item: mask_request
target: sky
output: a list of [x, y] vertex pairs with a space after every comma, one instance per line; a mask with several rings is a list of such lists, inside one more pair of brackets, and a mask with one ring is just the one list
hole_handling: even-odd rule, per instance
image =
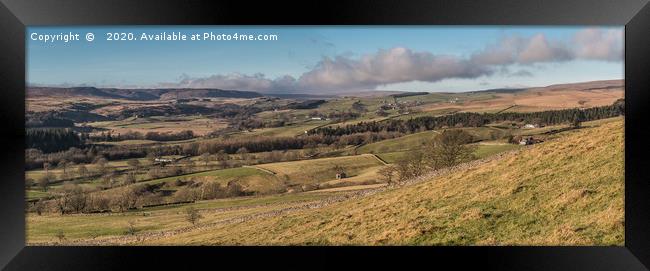
[[[27, 85], [61, 87], [84, 86], [128, 88], [215, 88], [254, 91], [265, 93], [299, 93], [320, 94], [378, 90], [452, 92], [499, 88], [545, 86], [554, 84], [615, 79], [623, 79], [623, 27], [590, 27], [436, 26], [400, 26], [396, 27], [364, 26], [295, 27], [283, 26], [274, 27], [170, 26], [94, 27], [28, 27], [26, 31], [27, 57]], [[187, 40], [145, 40], [163, 32], [184, 34]], [[234, 34], [259, 35], [276, 35], [277, 40], [234, 40]], [[106, 40], [110, 33], [133, 33], [131, 40]], [[65, 34], [78, 34], [79, 40], [63, 40]], [[218, 39], [223, 34], [231, 36], [230, 40]], [[88, 32], [93, 34], [92, 42], [86, 39]], [[203, 36], [211, 32], [214, 36]]]

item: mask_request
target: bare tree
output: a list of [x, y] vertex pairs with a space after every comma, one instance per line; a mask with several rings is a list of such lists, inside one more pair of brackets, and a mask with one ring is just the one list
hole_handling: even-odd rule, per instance
[[195, 225], [202, 217], [203, 219], [202, 215], [198, 212], [198, 210], [193, 207], [190, 207], [186, 209], [186, 220], [192, 224]]
[[129, 172], [124, 175], [124, 185], [133, 184], [137, 182], [137, 176], [135, 172]]
[[59, 167], [63, 169], [63, 173], [65, 174], [67, 173], [68, 161], [64, 159], [60, 160], [62, 161], [59, 161], [58, 166]]
[[190, 172], [188, 173], [194, 172], [196, 165], [194, 161], [190, 160], [188, 160], [188, 162], [186, 164], [187, 172]]
[[151, 163], [151, 165], [155, 163], [155, 160], [157, 156], [156, 155], [154, 152], [148, 152], [146, 158], [149, 163], [150, 165]]
[[250, 162], [251, 157], [250, 157], [248, 149], [244, 147], [241, 147], [235, 152], [240, 155], [242, 160], [245, 160], [247, 164]]
[[43, 191], [47, 191], [48, 186], [51, 181], [54, 181], [55, 177], [53, 173], [49, 172], [46, 172], [43, 176], [38, 179], [38, 185]]
[[222, 188], [220, 183], [216, 182], [206, 182], [201, 188], [201, 194], [200, 198], [204, 200], [214, 199], [223, 197], [225, 196], [225, 192]]
[[113, 205], [117, 207], [120, 212], [123, 212], [136, 207], [138, 203], [138, 201], [142, 195], [142, 190], [140, 186], [136, 185], [134, 186], [130, 186], [126, 187], [119, 192], [113, 199]]
[[467, 144], [472, 142], [473, 138], [468, 132], [458, 129], [453, 130], [446, 130], [436, 136], [433, 141], [429, 142], [424, 148], [425, 162], [429, 168], [436, 169], [453, 166], [470, 160], [474, 158], [473, 154], [476, 148], [477, 147]]
[[218, 161], [227, 161], [229, 159], [229, 155], [223, 150], [221, 150], [217, 153], [216, 157]]
[[183, 187], [174, 193], [174, 197], [176, 201], [181, 201], [179, 202], [188, 201], [194, 201], [200, 198], [200, 192], [196, 189], [188, 187]]
[[155, 179], [160, 177], [161, 175], [162, 177], [162, 173], [160, 168], [156, 166], [152, 167], [147, 171], [148, 178]]
[[64, 192], [58, 195], [55, 199], [55, 204], [57, 208], [61, 215], [63, 215], [69, 211], [70, 207], [70, 194], [68, 191], [64, 191]]
[[422, 175], [426, 170], [423, 153], [419, 151], [411, 153], [401, 160], [397, 162], [396, 167], [397, 172], [399, 177], [399, 180], [402, 181]]
[[107, 174], [109, 171], [107, 167], [108, 163], [108, 162], [105, 158], [101, 157], [97, 159], [96, 158], [95, 164], [97, 171], [101, 174]]
[[132, 169], [137, 170], [139, 169], [140, 165], [140, 161], [137, 159], [131, 159], [127, 161], [127, 165], [131, 167]]
[[244, 194], [244, 190], [241, 184], [237, 181], [233, 180], [228, 182], [226, 188], [226, 194], [229, 196], [233, 197], [240, 196]]
[[101, 176], [103, 185], [106, 189], [109, 188], [113, 187], [113, 186], [115, 182], [115, 178], [114, 174], [110, 173], [108, 173]]
[[78, 177], [83, 178], [87, 177], [89, 174], [89, 172], [85, 165], [81, 164], [83, 165], [79, 165], [77, 169], [77, 173]]
[[68, 192], [69, 194], [69, 205], [72, 210], [79, 213], [85, 210], [87, 206], [88, 200], [88, 199], [87, 195], [79, 185], [74, 185], [74, 187]]
[[35, 202], [34, 205], [34, 211], [40, 216], [44, 210], [45, 208], [45, 204], [42, 198]]
[[378, 170], [378, 174], [380, 175], [383, 180], [389, 184], [391, 184], [394, 178], [395, 173], [397, 172], [397, 168], [393, 165], [387, 165]]
[[111, 201], [108, 197], [100, 195], [96, 195], [92, 196], [88, 195], [88, 204], [92, 210], [102, 211], [109, 210]]
[[211, 160], [211, 158], [210, 153], [206, 153], [208, 152], [204, 153], [200, 156], [201, 162], [202, 160], [207, 168], [208, 164]]

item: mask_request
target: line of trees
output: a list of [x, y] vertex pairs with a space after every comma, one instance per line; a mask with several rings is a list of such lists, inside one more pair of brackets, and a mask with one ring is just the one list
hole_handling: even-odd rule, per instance
[[124, 146], [89, 146], [91, 147], [82, 148], [72, 147], [64, 151], [62, 151], [47, 153], [35, 148], [30, 148], [25, 150], [25, 170], [44, 168], [44, 165], [49, 165], [55, 167], [60, 167], [63, 163], [80, 164], [85, 164], [92, 163], [100, 159], [112, 160], [116, 160], [136, 158], [140, 158], [144, 157], [154, 149], [136, 148], [131, 148]]
[[81, 139], [78, 134], [71, 129], [67, 128], [30, 128], [26, 130], [25, 148], [28, 149], [32, 148], [40, 150], [44, 152], [53, 152], [67, 150], [72, 147], [81, 147], [83, 144]]
[[[45, 212], [53, 212], [63, 215], [75, 213], [120, 212], [146, 207], [157, 206], [169, 204], [192, 202], [198, 200], [205, 200], [252, 195], [252, 192], [246, 191], [239, 181], [233, 180], [224, 185], [217, 182], [198, 182], [191, 179], [184, 180], [179, 178], [176, 182], [153, 184], [135, 184], [117, 188], [110, 193], [97, 192], [76, 184], [67, 183], [53, 193], [53, 197], [49, 199], [42, 199], [28, 204], [28, 211], [34, 212], [40, 215]], [[174, 187], [177, 191], [169, 196], [162, 189], [167, 186]], [[286, 187], [280, 187], [281, 192], [286, 191]]]
[[84, 134], [81, 135], [82, 138], [87, 138], [93, 141], [98, 142], [106, 141], [107, 142], [114, 142], [126, 140], [140, 140], [144, 139], [158, 141], [170, 141], [185, 140], [194, 138], [196, 136], [192, 130], [182, 130], [184, 131], [172, 132], [158, 132], [152, 131], [145, 134], [135, 131], [131, 131], [123, 133], [114, 134], [111, 132], [102, 132], [99, 134], [94, 135]]
[[512, 121], [550, 125], [588, 121], [624, 115], [624, 101], [622, 98], [611, 105], [584, 109], [570, 109], [546, 111], [523, 113], [510, 112], [504, 113], [473, 113], [469, 112], [461, 113], [457, 113], [441, 116], [431, 116], [419, 117], [406, 120], [394, 119], [384, 121], [362, 122], [357, 124], [340, 127], [322, 127], [309, 131], [309, 135], [338, 136], [369, 132], [377, 133], [383, 131], [388, 132], [413, 133], [425, 130], [430, 130], [451, 127], [479, 127], [489, 123], [508, 121]]

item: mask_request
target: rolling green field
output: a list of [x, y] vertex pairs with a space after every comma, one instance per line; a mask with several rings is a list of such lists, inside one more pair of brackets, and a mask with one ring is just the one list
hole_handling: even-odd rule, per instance
[[[623, 116], [581, 123], [581, 127], [571, 127], [565, 113], [559, 116], [566, 124], [522, 130], [525, 118], [487, 124], [481, 127], [467, 127], [466, 118], [437, 130], [405, 134], [400, 137], [372, 142], [385, 134], [352, 129], [331, 136], [326, 133], [305, 136], [305, 132], [319, 127], [352, 125], [364, 122], [446, 115], [461, 112], [524, 112], [577, 107], [571, 102], [549, 105], [544, 103], [558, 98], [532, 92], [439, 93], [402, 97], [371, 95], [326, 97], [325, 102], [312, 109], [286, 109], [311, 97], [275, 98], [271, 96], [220, 102], [233, 104], [224, 113], [211, 111], [219, 101], [203, 100], [197, 102], [208, 107], [192, 115], [163, 112], [195, 112], [169, 101], [123, 103], [119, 99], [97, 109], [78, 101], [70, 101], [70, 106], [94, 112], [109, 112], [151, 106], [169, 106], [170, 110], [152, 112], [166, 116], [128, 117], [131, 113], [109, 116], [112, 121], [76, 122], [74, 132], [84, 143], [65, 151], [51, 152], [46, 145], [28, 151], [25, 176], [31, 184], [26, 190], [27, 244], [158, 245], [593, 245], [623, 245]], [[471, 135], [475, 161], [425, 174], [407, 172], [421, 164], [386, 165], [403, 161], [446, 130], [463, 130]], [[95, 136], [102, 132], [172, 133], [184, 130], [194, 130], [194, 138], [179, 141], [129, 140], [100, 142], [109, 138]], [[44, 164], [69, 164], [68, 160], [84, 164], [89, 173], [79, 174], [79, 165], [70, 165], [64, 175], [62, 166], [52, 166], [46, 171], [55, 175], [46, 183]], [[507, 143], [514, 137], [533, 136], [536, 143], [530, 146]], [[186, 212], [192, 206], [203, 216], [197, 224], [188, 221]], [[619, 97], [612, 95], [579, 104], [604, 103]], [[78, 208], [71, 204], [83, 194], [85, 207]], [[573, 100], [584, 99], [583, 92], [577, 91]], [[107, 161], [105, 169], [99, 166], [104, 159], [123, 159]], [[326, 120], [311, 119], [315, 116], [331, 118]], [[137, 160], [139, 165], [130, 165], [129, 160]], [[91, 137], [84, 137], [84, 131], [91, 131]], [[161, 162], [154, 158], [173, 158]], [[139, 108], [144, 115], [153, 113]]]
[[252, 132], [241, 132], [240, 134], [244, 136], [263, 136], [286, 137], [293, 137], [299, 135], [304, 134], [304, 132], [323, 125], [324, 125], [330, 122], [323, 120], [309, 120], [301, 123], [288, 126], [273, 128], [265, 128], [253, 130]]
[[[193, 207], [202, 210], [203, 219], [204, 223], [250, 214], [257, 212], [275, 210], [302, 203], [322, 199], [336, 194], [334, 193], [302, 193], [294, 194], [236, 198], [205, 201], [200, 201], [191, 204], [154, 207], [136, 211], [132, 211], [120, 214], [99, 215], [76, 215], [62, 216], [54, 214], [49, 214], [41, 216], [33, 215], [27, 215], [27, 234], [30, 243], [59, 242], [57, 235], [60, 231], [65, 235], [66, 241], [79, 239], [92, 240], [104, 237], [114, 237], [124, 236], [132, 222], [139, 234], [164, 230], [171, 230], [186, 227], [190, 225], [184, 218], [183, 212], [186, 208]], [[217, 211], [225, 208], [236, 209], [231, 211]]]
[[382, 153], [403, 151], [412, 150], [416, 149], [422, 146], [427, 142], [431, 140], [436, 134], [440, 133], [440, 131], [425, 131], [427, 132], [422, 132], [403, 136], [398, 138], [390, 139], [361, 146], [356, 150], [360, 153]]
[[613, 122], [597, 127], [566, 133], [561, 139], [543, 143], [517, 153], [477, 166], [434, 177], [419, 184], [390, 190], [356, 200], [347, 201], [313, 210], [307, 210], [285, 215], [259, 219], [252, 223], [236, 223], [212, 226], [145, 242], [147, 244], [213, 244], [258, 245], [262, 244], [381, 245], [622, 245], [624, 239], [623, 122]]
[[[477, 144], [474, 153], [475, 157], [478, 159], [484, 158], [495, 154], [520, 148], [520, 145], [510, 144]], [[385, 161], [389, 163], [395, 163], [403, 159], [408, 155], [409, 155], [410, 151], [397, 151], [393, 152], [377, 153], [376, 155]]]
[[180, 178], [185, 179], [191, 178], [204, 179], [208, 179], [211, 181], [227, 181], [233, 179], [238, 179], [255, 176], [268, 177], [269, 174], [263, 171], [252, 168], [244, 167], [237, 168], [225, 169], [203, 172], [177, 176], [162, 178], [145, 182], [151, 184], [165, 183], [169, 182], [174, 181]]
[[[385, 153], [396, 152], [419, 149], [441, 132], [440, 130], [434, 130], [432, 131], [428, 131], [407, 135], [400, 137], [381, 141], [361, 146], [356, 150], [360, 153]], [[471, 134], [475, 140], [492, 140], [500, 138], [506, 134], [506, 130], [488, 127], [478, 127], [476, 128], [460, 128]]]
[[367, 155], [348, 156], [307, 160], [290, 162], [286, 162], [267, 164], [262, 164], [255, 166], [257, 167], [269, 170], [275, 173], [278, 177], [286, 179], [294, 184], [316, 183], [335, 179], [336, 172], [333, 167], [338, 166], [343, 168], [349, 177], [354, 177], [366, 173], [368, 169], [380, 167], [383, 163], [371, 155]]
[[121, 120], [113, 121], [100, 121], [88, 123], [88, 126], [112, 131], [113, 134], [132, 132], [139, 132], [145, 134], [150, 131], [157, 132], [178, 132], [184, 130], [191, 130], [197, 135], [203, 135], [215, 130], [226, 127], [227, 123], [223, 120], [194, 115], [188, 116], [176, 116], [172, 117], [162, 116], [155, 116], [138, 118], [132, 117]]

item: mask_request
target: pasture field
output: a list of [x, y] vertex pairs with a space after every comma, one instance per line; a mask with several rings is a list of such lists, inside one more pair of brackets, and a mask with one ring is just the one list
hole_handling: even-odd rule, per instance
[[357, 152], [362, 153], [382, 153], [403, 151], [412, 150], [416, 149], [422, 146], [440, 132], [441, 131], [427, 131], [403, 136], [397, 138], [384, 140], [377, 142], [361, 146], [357, 150]]
[[263, 170], [260, 170], [253, 167], [239, 167], [233, 168], [206, 171], [156, 179], [140, 182], [140, 184], [154, 185], [159, 184], [164, 184], [167, 190], [175, 190], [173, 183], [178, 180], [200, 182], [204, 183], [209, 182], [215, 182], [224, 186], [231, 181], [236, 181], [243, 186], [244, 190], [250, 192], [260, 193], [264, 194], [274, 190], [282, 186], [282, 181], [275, 176]]
[[[411, 134], [396, 138], [384, 140], [377, 142], [361, 146], [356, 150], [360, 153], [384, 153], [404, 151], [417, 149], [423, 146], [434, 138], [438, 134], [442, 132], [441, 130], [431, 130], [433, 131], [428, 131]], [[475, 140], [493, 140], [498, 139], [506, 135], [507, 130], [490, 127], [477, 127], [475, 128], [453, 128], [456, 129], [463, 129], [472, 135]]]
[[319, 209], [301, 211], [285, 215], [259, 219], [252, 223], [238, 223], [219, 225], [144, 242], [157, 245], [174, 244], [222, 244], [257, 245], [261, 244], [382, 245], [607, 245], [623, 246], [624, 237], [623, 122], [611, 122], [600, 126], [567, 133], [562, 139], [543, 143], [483, 164], [432, 177], [414, 185], [390, 190], [361, 198], [330, 205]]
[[227, 123], [223, 120], [198, 116], [177, 116], [171, 117], [155, 116], [153, 117], [145, 117], [139, 118], [131, 117], [123, 120], [115, 121], [105, 121], [88, 123], [87, 125], [91, 127], [103, 129], [110, 131], [114, 134], [123, 134], [129, 132], [139, 132], [143, 134], [149, 132], [170, 133], [174, 133], [186, 130], [192, 130], [196, 136], [201, 136], [213, 131], [227, 127]]
[[564, 109], [569, 108], [583, 108], [607, 105], [612, 103], [618, 99], [624, 98], [624, 91], [622, 86], [612, 88], [607, 86], [613, 81], [598, 81], [579, 84], [554, 85], [546, 87], [534, 88], [521, 91], [509, 93], [483, 92], [473, 92], [458, 94], [458, 101], [453, 103], [447, 102], [431, 103], [420, 106], [419, 109], [423, 111], [429, 111], [445, 109], [449, 110], [453, 109], [457, 109], [463, 112], [494, 112], [515, 105], [506, 112], [527, 112]]
[[[476, 149], [474, 152], [475, 157], [479, 159], [488, 157], [499, 153], [516, 149], [520, 148], [520, 145], [511, 144], [494, 143], [490, 144], [476, 144]], [[385, 161], [389, 163], [395, 163], [407, 157], [412, 150], [402, 150], [404, 151], [399, 151], [379, 153], [375, 154]]]
[[264, 177], [270, 175], [263, 171], [250, 167], [240, 167], [238, 168], [222, 169], [218, 170], [202, 172], [170, 177], [161, 178], [145, 182], [145, 183], [150, 184], [168, 183], [182, 178], [183, 179], [192, 178], [202, 180], [216, 181], [220, 182], [227, 181], [231, 179], [238, 179], [250, 177]]
[[256, 165], [257, 167], [272, 171], [280, 178], [284, 178], [288, 180], [293, 184], [301, 184], [316, 183], [335, 179], [335, 166], [341, 166], [349, 177], [353, 177], [361, 175], [365, 173], [371, 168], [381, 167], [384, 164], [372, 155], [366, 154], [361, 155], [337, 157], [331, 158], [323, 158], [317, 159]]
[[326, 198], [336, 194], [336, 190], [326, 193], [321, 192], [234, 198], [205, 201], [200, 201], [190, 204], [155, 207], [118, 214], [71, 215], [61, 216], [56, 214], [32, 215], [27, 215], [27, 236], [29, 244], [36, 244], [49, 243], [56, 244], [61, 242], [56, 235], [61, 231], [65, 236], [65, 242], [84, 240], [101, 244], [103, 238], [111, 238], [128, 236], [127, 232], [132, 222], [138, 235], [153, 232], [168, 231], [191, 226], [185, 219], [184, 211], [191, 207], [199, 209], [203, 218], [201, 223], [209, 223], [252, 214], [282, 209]]
[[[503, 121], [470, 128], [466, 116], [446, 118], [448, 128], [427, 131], [418, 123], [387, 123], [339, 131], [333, 135], [323, 132], [305, 138], [305, 132], [320, 127], [353, 125], [362, 122], [401, 120], [466, 112], [493, 113], [539, 111], [607, 105], [588, 117], [594, 119], [624, 114], [619, 99], [624, 97], [620, 81], [603, 81], [516, 90], [499, 90], [456, 93], [433, 93], [395, 98], [386, 92], [381, 95], [336, 96], [312, 109], [286, 109], [296, 104], [321, 98], [303, 95], [247, 98], [201, 98], [172, 101], [190, 92], [168, 92], [157, 100], [87, 98], [83, 96], [28, 98], [30, 139], [25, 175], [31, 185], [26, 188], [27, 244], [106, 245], [623, 245], [623, 117], [584, 122], [577, 127], [566, 112], [543, 112], [546, 123], [565, 123], [530, 129], [519, 128], [533, 117], [516, 118], [506, 114]], [[470, 143], [443, 142], [459, 149], [461, 144], [473, 145], [475, 160], [452, 167], [422, 174], [420, 161], [407, 158], [446, 130], [463, 130], [474, 138]], [[130, 132], [173, 133], [191, 129], [196, 137], [179, 141], [132, 140], [114, 141], [97, 135], [110, 132], [113, 136]], [[408, 125], [418, 132], [375, 142], [385, 134], [377, 130], [393, 128]], [[187, 219], [187, 208], [196, 208], [202, 217], [196, 225]], [[527, 135], [536, 141], [529, 147], [507, 142]], [[88, 163], [86, 174], [81, 174], [78, 163]], [[51, 145], [61, 139], [62, 148]], [[64, 93], [84, 93], [87, 89]], [[388, 165], [403, 161], [396, 168]], [[387, 167], [396, 170], [387, 175]], [[322, 121], [314, 116], [331, 118]], [[107, 158], [105, 167], [98, 165]]]
[[329, 123], [328, 121], [324, 120], [308, 120], [303, 122], [298, 123], [287, 126], [270, 128], [266, 128], [256, 129], [250, 132], [241, 132], [237, 135], [246, 136], [260, 136], [283, 137], [292, 137], [304, 134], [304, 132]]
[[[107, 161], [106, 165], [113, 168], [117, 170], [121, 170], [129, 168], [127, 162], [132, 159], [125, 159], [123, 160], [119, 160]], [[46, 170], [41, 169], [36, 170], [31, 170], [25, 171], [26, 178], [30, 178], [34, 180], [37, 180], [47, 173]], [[60, 177], [63, 172], [63, 168], [59, 167], [47, 170], [47, 172], [53, 173], [56, 177]], [[83, 164], [89, 171], [98, 171], [98, 165], [96, 164]], [[146, 158], [134, 158], [134, 160], [138, 160], [140, 164], [144, 165], [151, 164], [150, 160]], [[66, 168], [71, 172], [76, 172], [79, 165], [71, 165]], [[179, 155], [169, 155], [165, 156], [161, 156], [161, 158], [176, 159], [182, 157]], [[56, 181], [61, 178], [55, 178]]]

